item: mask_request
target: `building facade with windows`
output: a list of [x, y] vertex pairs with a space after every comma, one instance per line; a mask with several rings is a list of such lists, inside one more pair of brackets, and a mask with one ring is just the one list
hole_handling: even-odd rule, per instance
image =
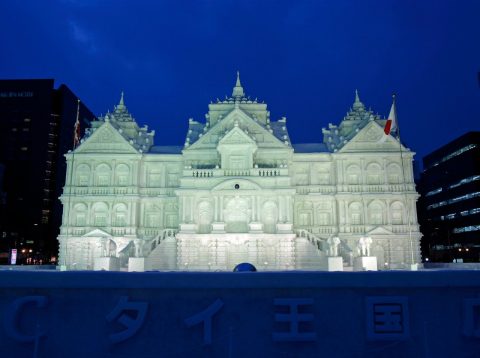
[[423, 160], [424, 168], [418, 188], [422, 198], [418, 201], [421, 230], [424, 236], [422, 240], [422, 252], [425, 260], [450, 262], [457, 259], [461, 259], [465, 261], [479, 261], [480, 245], [478, 241], [478, 235], [480, 231], [480, 132], [469, 132], [456, 139], [426, 156]]
[[330, 124], [323, 132], [323, 142], [293, 145], [287, 130], [287, 119], [271, 120], [267, 105], [247, 97], [238, 77], [232, 95], [225, 100], [210, 104], [205, 123], [191, 120], [184, 144], [180, 147], [154, 145], [154, 132], [138, 125], [127, 110], [123, 98], [113, 111], [93, 122], [79, 146], [67, 155], [67, 175], [65, 188], [61, 199], [64, 209], [60, 236], [60, 263], [70, 268], [91, 269], [104, 258], [116, 259], [118, 269], [143, 259], [145, 269], [172, 270], [232, 270], [238, 263], [249, 262], [262, 270], [319, 269], [326, 258], [327, 240], [333, 237], [339, 237], [338, 251], [345, 267], [350, 267], [358, 252], [359, 238], [367, 236], [372, 239], [370, 253], [377, 258], [378, 269], [406, 267], [419, 261], [419, 233], [416, 212], [417, 195], [413, 179], [412, 164], [413, 153], [392, 136], [383, 134], [384, 120], [367, 110], [356, 94], [352, 109], [338, 125]]
[[[0, 220], [0, 251], [4, 254], [16, 247], [20, 256], [18, 262], [24, 263], [27, 256], [32, 259], [36, 252], [45, 253], [46, 257], [34, 256], [44, 261], [57, 254], [57, 241], [58, 229], [61, 224], [62, 208], [58, 200], [64, 185], [66, 165], [63, 155], [72, 147], [73, 129], [77, 113], [77, 98], [66, 85], [62, 85], [54, 89], [54, 79], [35, 79], [31, 80], [0, 80], [0, 165], [3, 169], [2, 192], [3, 211]], [[84, 105], [80, 103], [80, 118], [83, 126], [87, 127], [94, 116]], [[6, 263], [8, 255], [3, 255], [1, 263]]]

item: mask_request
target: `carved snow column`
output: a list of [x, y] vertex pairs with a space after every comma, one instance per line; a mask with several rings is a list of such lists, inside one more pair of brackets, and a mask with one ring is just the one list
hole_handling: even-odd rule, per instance
[[417, 225], [418, 223], [417, 217], [418, 219], [417, 209], [415, 203], [415, 199], [412, 199], [412, 209], [411, 224], [413, 225]]
[[361, 166], [360, 164], [361, 170], [361, 184], [363, 185], [367, 184], [366, 179], [366, 168], [365, 159], [363, 158], [361, 158]]
[[388, 185], [389, 184], [388, 177], [387, 169], [388, 163], [386, 158], [383, 158], [383, 164], [382, 168], [384, 176], [384, 181], [383, 179], [384, 185]]
[[138, 167], [139, 169], [139, 164], [138, 162], [134, 162], [131, 166], [130, 164], [131, 172], [131, 177], [130, 182], [131, 182], [133, 186], [138, 186], [139, 180], [138, 182], [139, 172], [140, 174]]
[[186, 196], [185, 199], [185, 223], [190, 223], [193, 221], [192, 212], [192, 199], [190, 196]]
[[[263, 222], [261, 222], [262, 218], [261, 217], [261, 212], [260, 207], [259, 198], [254, 195], [249, 196], [250, 202], [250, 211], [251, 209], [250, 221], [248, 224], [249, 228], [249, 232], [262, 232], [264, 229]], [[251, 243], [253, 242], [252, 240]]]
[[93, 187], [95, 184], [94, 185], [95, 169], [94, 162], [91, 162], [90, 165], [90, 175], [88, 181], [88, 183], [89, 187]]
[[291, 233], [293, 228], [293, 224], [289, 217], [289, 212], [291, 208], [289, 204], [289, 195], [279, 195], [278, 198], [278, 204], [279, 202], [278, 209], [279, 212], [278, 217], [278, 221], [276, 225], [277, 233]]
[[179, 201], [180, 203], [181, 216], [180, 217], [180, 223], [185, 223], [185, 213], [186, 209], [185, 198], [184, 196], [181, 196]]
[[110, 186], [115, 186], [117, 185], [116, 180], [116, 175], [117, 167], [116, 169], [117, 163], [116, 159], [113, 159], [112, 161], [111, 168], [112, 166], [110, 182]]
[[292, 203], [291, 198], [292, 197], [288, 196], [286, 198], [286, 220], [288, 223], [292, 223], [292, 217], [293, 207]]
[[223, 201], [225, 200], [223, 200], [224, 198], [222, 194], [219, 199], [220, 199], [219, 216], [219, 221], [222, 222], [224, 221], [223, 215], [224, 215], [223, 211], [224, 209], [224, 205]]
[[348, 224], [348, 219], [347, 204], [346, 200], [340, 200], [340, 205], [342, 214], [341, 215], [342, 219], [341, 221], [341, 225], [345, 228]]
[[197, 231], [198, 225], [195, 224], [194, 219], [194, 202], [195, 198], [192, 196], [183, 195], [180, 197], [181, 207], [181, 219], [179, 224], [180, 228], [180, 231], [185, 232], [194, 233]]
[[214, 221], [212, 224], [212, 233], [224, 233], [225, 231], [225, 224], [223, 221], [223, 194], [216, 194], [214, 197]]
[[282, 195], [278, 197], [279, 210], [278, 221], [282, 223], [283, 222], [285, 222], [285, 213], [284, 196]]
[[252, 210], [251, 221], [256, 222], [257, 220], [257, 216], [256, 203], [255, 196], [252, 195], [250, 198], [251, 200], [251, 208]]
[[333, 200], [331, 201], [332, 205], [332, 220], [331, 224], [332, 226], [336, 226], [337, 228], [336, 232], [338, 233], [338, 227], [339, 223], [338, 218], [338, 205], [336, 200]]
[[87, 206], [86, 224], [87, 227], [92, 226], [93, 226], [92, 213], [92, 203], [88, 201]]
[[261, 197], [256, 197], [255, 202], [257, 214], [257, 220], [261, 219], [260, 218], [260, 214], [261, 210], [260, 207], [263, 201], [263, 198]]
[[194, 211], [195, 199], [192, 195], [190, 198], [189, 208], [190, 206], [190, 222], [194, 223]]

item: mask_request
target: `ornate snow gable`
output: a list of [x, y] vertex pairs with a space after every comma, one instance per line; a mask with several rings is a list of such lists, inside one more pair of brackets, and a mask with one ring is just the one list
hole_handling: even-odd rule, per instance
[[99, 127], [88, 137], [84, 141], [75, 151], [75, 153], [101, 153], [124, 154], [138, 154], [139, 152], [134, 148], [133, 143], [131, 143], [119, 133], [117, 129], [109, 122], [104, 122], [104, 124]]
[[[399, 151], [399, 141], [390, 135], [385, 135], [383, 128], [375, 121], [371, 121], [365, 126], [337, 152], [339, 153], [360, 152], [379, 152], [377, 151], [392, 152]], [[409, 151], [409, 150], [402, 145], [402, 150]]]
[[268, 130], [254, 120], [246, 113], [239, 108], [235, 108], [220, 121], [215, 124], [211, 129], [200, 137], [197, 141], [186, 148], [187, 151], [197, 149], [215, 149], [222, 138], [238, 123], [238, 126], [248, 135], [252, 135], [259, 148], [289, 148], [289, 146], [281, 141], [276, 137]]
[[236, 126], [228, 132], [219, 142], [218, 146], [233, 145], [252, 145], [256, 147], [256, 145], [255, 140], [254, 140], [249, 136], [241, 129], [237, 126]]
[[221, 156], [221, 164], [223, 169], [249, 169], [253, 167], [253, 156], [257, 148], [256, 141], [239, 128], [237, 123], [235, 121], [235, 127], [220, 140], [217, 148]]

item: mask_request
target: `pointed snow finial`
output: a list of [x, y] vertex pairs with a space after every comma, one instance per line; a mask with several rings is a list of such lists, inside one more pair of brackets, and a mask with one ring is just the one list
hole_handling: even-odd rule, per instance
[[126, 107], [124, 103], [124, 93], [122, 90], [121, 95], [120, 101], [117, 107], [117, 109], [124, 109]]
[[355, 91], [355, 100], [353, 105], [353, 109], [360, 109], [365, 107], [363, 103], [361, 102], [359, 96], [357, 88]]
[[244, 91], [240, 81], [240, 75], [238, 70], [237, 72], [237, 77], [235, 86], [233, 89], [232, 97], [234, 97], [236, 101], [237, 100], [242, 99], [240, 98], [244, 97]]

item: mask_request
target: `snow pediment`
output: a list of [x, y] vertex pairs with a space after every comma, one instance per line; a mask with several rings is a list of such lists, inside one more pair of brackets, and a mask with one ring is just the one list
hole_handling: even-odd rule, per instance
[[392, 235], [393, 233], [392, 231], [388, 230], [385, 228], [381, 226], [379, 226], [366, 233], [368, 235]]
[[217, 122], [211, 129], [200, 137], [197, 141], [186, 148], [186, 150], [201, 149], [214, 149], [218, 146], [220, 141], [226, 137], [237, 124], [244, 133], [244, 135], [254, 137], [254, 141], [258, 147], [279, 148], [288, 148], [288, 146], [281, 141], [273, 134], [273, 130], [265, 128], [259, 123], [252, 119], [249, 115], [239, 108], [235, 108], [222, 119]]
[[129, 154], [138, 153], [138, 151], [134, 148], [133, 143], [131, 143], [124, 137], [122, 135], [110, 122], [106, 122], [98, 128], [87, 138], [81, 143], [79, 147], [75, 149], [75, 153], [96, 153]]
[[[397, 139], [390, 135], [385, 135], [384, 130], [376, 121], [372, 121], [364, 127], [346, 143], [343, 146], [339, 151], [340, 153], [357, 152], [362, 151], [360, 152], [393, 151], [399, 151], [399, 143]], [[402, 150], [408, 151], [408, 149], [402, 146]]]
[[95, 229], [91, 231], [82, 236], [83, 237], [107, 237], [111, 238], [112, 236], [106, 232], [100, 229]]
[[234, 146], [245, 147], [243, 146], [253, 147], [257, 147], [254, 139], [253, 139], [237, 126], [236, 126], [225, 135], [219, 142], [218, 147], [229, 146], [233, 145]]

